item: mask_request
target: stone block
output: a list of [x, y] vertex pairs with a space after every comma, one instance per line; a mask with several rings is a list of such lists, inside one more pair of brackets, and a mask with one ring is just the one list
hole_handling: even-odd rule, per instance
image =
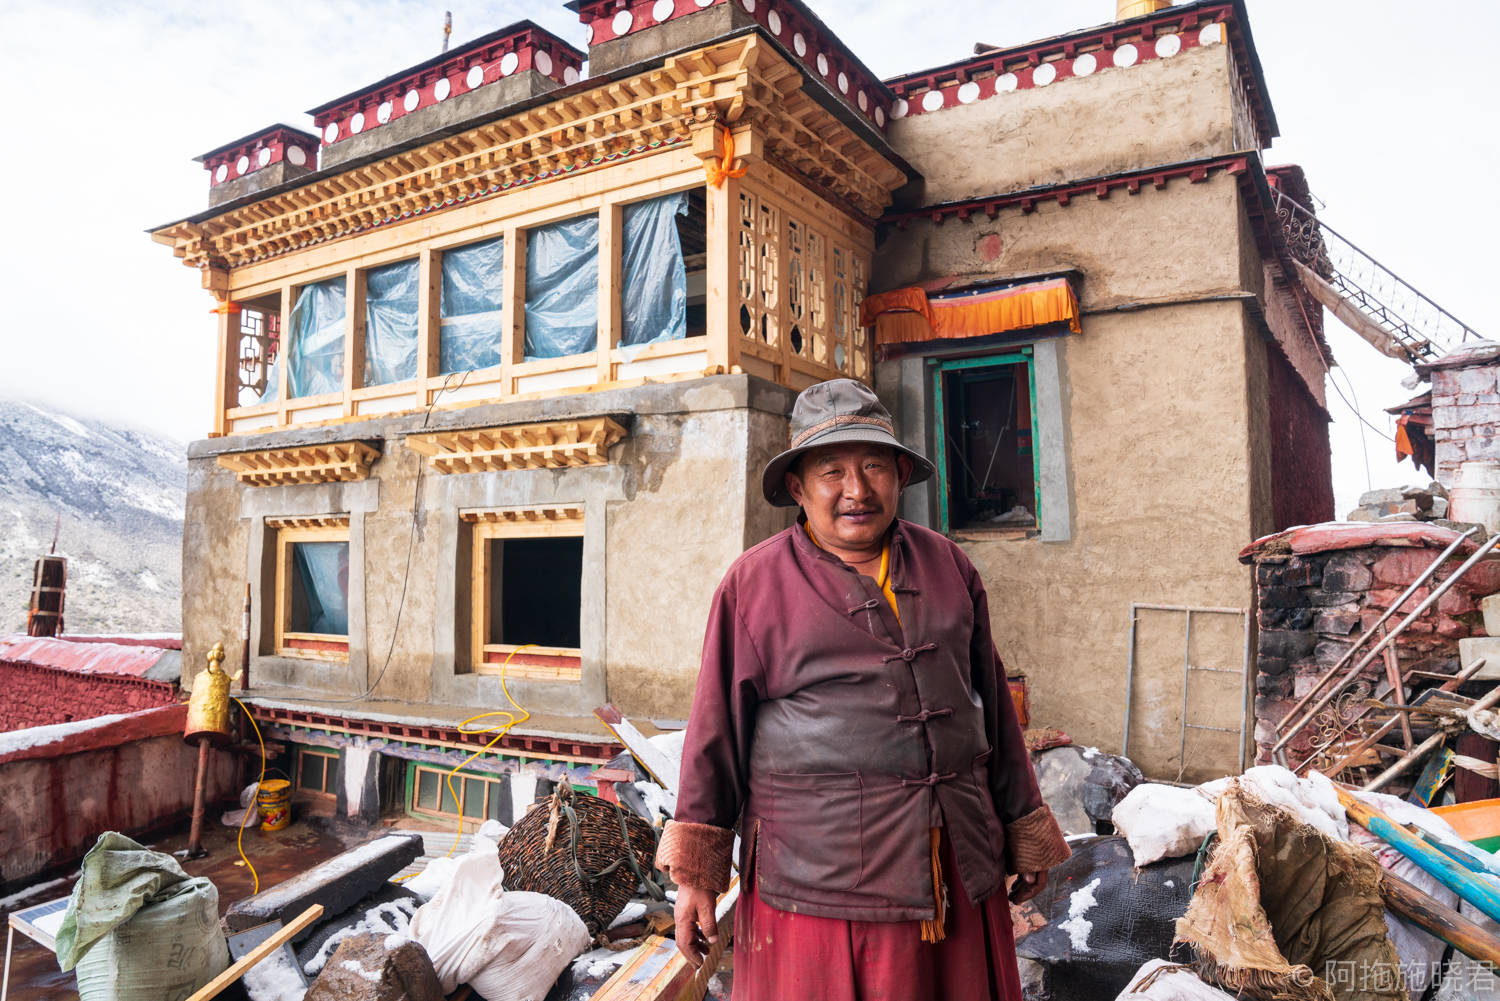
[[1294, 557], [1281, 564], [1261, 563], [1257, 568], [1257, 584], [1262, 585], [1282, 585], [1298, 587], [1316, 585], [1321, 581], [1322, 568], [1317, 564], [1299, 557]]
[[1457, 373], [1457, 386], [1460, 393], [1493, 393], [1496, 388], [1496, 370], [1488, 366], [1459, 369]]
[[1432, 404], [1435, 408], [1439, 406], [1448, 407], [1455, 405], [1457, 398], [1455, 394], [1439, 395], [1435, 393], [1432, 398]]
[[1314, 619], [1314, 611], [1310, 607], [1286, 609], [1261, 609], [1258, 614], [1258, 624], [1265, 629], [1287, 629], [1300, 630], [1310, 628]]
[[1086, 780], [1083, 789], [1083, 808], [1095, 822], [1109, 822], [1115, 806], [1131, 789], [1145, 781], [1143, 774], [1137, 766], [1127, 758], [1096, 751], [1089, 747], [1082, 752], [1085, 761], [1093, 765], [1093, 769]]
[[1500, 436], [1496, 436], [1493, 432], [1486, 430], [1482, 435], [1478, 433], [1464, 445], [1465, 452], [1467, 459], [1471, 461], [1482, 460], [1495, 460], [1500, 459]]
[[1277, 586], [1259, 588], [1258, 596], [1260, 607], [1265, 608], [1278, 608], [1278, 609], [1303, 607], [1309, 603], [1303, 592], [1295, 587]]
[[1481, 658], [1485, 660], [1485, 665], [1474, 675], [1472, 680], [1500, 680], [1500, 637], [1487, 637], [1462, 638], [1458, 640], [1460, 667], [1466, 670]]
[[[1369, 588], [1370, 574], [1369, 566], [1374, 562], [1374, 554], [1367, 550], [1351, 550], [1334, 553], [1323, 564], [1323, 588], [1328, 591], [1347, 590], [1363, 590]], [[1343, 575], [1357, 583], [1344, 586], [1329, 582], [1329, 574]]]
[[1314, 649], [1314, 658], [1320, 667], [1326, 668], [1340, 661], [1353, 644], [1334, 640], [1319, 640]]
[[1455, 406], [1435, 406], [1433, 408], [1433, 422], [1436, 429], [1452, 428], [1470, 422], [1463, 420], [1464, 412], [1471, 408]]
[[[368, 894], [380, 888], [390, 877], [421, 856], [423, 845], [420, 833], [410, 832], [384, 835], [315, 866], [293, 878], [233, 904], [224, 916], [226, 927], [233, 933], [277, 919], [287, 925], [312, 903], [322, 904], [325, 914], [339, 914]], [[311, 934], [312, 928], [297, 936], [299, 940]]]
[[1439, 612], [1451, 616], [1462, 615], [1476, 611], [1477, 605], [1472, 594], [1459, 587], [1455, 586], [1443, 594], [1439, 600], [1437, 607]]
[[1257, 673], [1265, 675], [1274, 676], [1286, 673], [1291, 665], [1290, 661], [1281, 657], [1275, 657], [1259, 656], [1256, 661]]
[[1375, 520], [1379, 522], [1386, 523], [1414, 522], [1418, 520], [1415, 514], [1407, 512], [1399, 512], [1397, 513], [1384, 514]]
[[1278, 630], [1262, 630], [1259, 635], [1259, 652], [1262, 657], [1281, 658], [1289, 661], [1297, 659], [1312, 651], [1317, 639], [1313, 633], [1306, 631]]
[[1473, 635], [1475, 631], [1470, 623], [1462, 619], [1457, 619], [1444, 615], [1439, 618], [1436, 629], [1438, 635], [1451, 640], [1463, 639]]
[[[1404, 592], [1404, 589], [1389, 588], [1370, 590], [1366, 596], [1368, 607], [1384, 612], [1395, 604]], [[1406, 601], [1402, 603], [1398, 611], [1403, 614], [1414, 610], [1429, 593], [1426, 587], [1417, 589]]]
[[1092, 763], [1084, 759], [1082, 748], [1072, 745], [1045, 750], [1035, 756], [1034, 764], [1039, 790], [1062, 831], [1068, 835], [1083, 835], [1095, 833], [1094, 821], [1083, 807], [1083, 791], [1087, 780], [1093, 769]]
[[1280, 698], [1290, 696], [1294, 680], [1290, 673], [1277, 676], [1257, 674], [1256, 681], [1256, 687], [1258, 694]]
[[[1374, 564], [1373, 571], [1376, 582], [1384, 587], [1403, 589], [1425, 571], [1437, 557], [1438, 553], [1425, 548], [1394, 550], [1382, 557]], [[1372, 592], [1369, 599], [1374, 601], [1377, 592]]]
[[1357, 606], [1361, 595], [1352, 592], [1317, 590], [1308, 590], [1306, 594], [1306, 604], [1318, 607], [1325, 607], [1349, 605]]
[[1478, 603], [1483, 615], [1484, 631], [1491, 636], [1500, 636], [1500, 593], [1481, 598]]
[[1427, 511], [1426, 516], [1433, 519], [1439, 519], [1446, 518], [1449, 511], [1450, 501], [1447, 497], [1434, 496], [1432, 505]]
[[1403, 498], [1402, 488], [1384, 488], [1367, 491], [1361, 495], [1358, 502], [1361, 507], [1371, 507], [1400, 502]]
[[1378, 516], [1375, 512], [1370, 509], [1360, 507], [1351, 511], [1345, 516], [1345, 520], [1351, 522], [1374, 522]]
[[1360, 612], [1350, 611], [1338, 611], [1326, 610], [1319, 613], [1314, 619], [1313, 628], [1317, 633], [1338, 636], [1346, 636], [1351, 633], [1360, 625], [1361, 617]]
[[1487, 558], [1471, 568], [1456, 586], [1461, 587], [1474, 595], [1487, 595], [1500, 592], [1500, 559]]
[[443, 1001], [445, 996], [431, 961], [422, 946], [415, 941], [404, 939], [388, 949], [385, 935], [367, 932], [350, 936], [342, 941], [306, 994], [303, 1001]]

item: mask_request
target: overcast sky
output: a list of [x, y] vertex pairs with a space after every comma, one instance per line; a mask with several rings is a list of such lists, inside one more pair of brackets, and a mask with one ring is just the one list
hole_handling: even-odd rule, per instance
[[[203, 436], [210, 425], [214, 360], [212, 301], [191, 272], [144, 232], [206, 207], [208, 176], [191, 157], [278, 121], [311, 130], [307, 109], [438, 53], [444, 10], [452, 10], [455, 44], [527, 17], [582, 47], [582, 26], [559, 0], [476, 2], [469, 0], [308, 0], [297, 2], [12, 3], [0, 10], [0, 65], [7, 69], [7, 139], [0, 174], [7, 195], [0, 252], [0, 300], [5, 303], [0, 393], [153, 429], [184, 441]], [[1490, 237], [1500, 231], [1500, 200], [1493, 187], [1500, 136], [1490, 44], [1500, 33], [1500, 6], [1488, 0], [1400, 3], [1383, 0], [1249, 0], [1251, 22], [1282, 134], [1267, 154], [1269, 163], [1302, 163], [1326, 220], [1470, 325], [1496, 336]], [[975, 43], [1016, 44], [1109, 21], [1114, 0], [973, 0], [919, 5], [891, 0], [810, 0], [823, 19], [882, 78], [967, 56]], [[1339, 514], [1351, 507], [1369, 477], [1378, 486], [1418, 480], [1409, 463], [1394, 465], [1390, 440], [1360, 427], [1349, 408], [1330, 390]], [[1405, 400], [1404, 366], [1384, 359], [1329, 318], [1339, 386], [1379, 430], [1391, 427], [1383, 408]]]

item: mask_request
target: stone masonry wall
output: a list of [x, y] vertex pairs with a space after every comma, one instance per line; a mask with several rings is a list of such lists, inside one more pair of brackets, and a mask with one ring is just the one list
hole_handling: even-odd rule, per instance
[[[1440, 553], [1438, 548], [1373, 545], [1360, 548], [1296, 555], [1264, 553], [1256, 556], [1259, 636], [1255, 708], [1256, 761], [1265, 764], [1278, 737], [1276, 726], [1291, 709], [1346, 652], [1362, 632], [1373, 625]], [[1485, 634], [1476, 600], [1500, 590], [1500, 560], [1487, 560], [1476, 566], [1400, 636], [1395, 644], [1401, 668], [1452, 674], [1458, 670], [1458, 639]], [[1376, 657], [1359, 678], [1373, 688], [1385, 678], [1384, 657]], [[1422, 587], [1387, 624], [1394, 626], [1430, 594], [1429, 587]], [[1310, 750], [1311, 726], [1291, 745], [1292, 757], [1299, 760]], [[1463, 551], [1440, 570], [1436, 580], [1442, 580], [1462, 562]], [[1362, 654], [1375, 646], [1373, 640], [1362, 648]]]
[[94, 718], [105, 715], [130, 712], [174, 704], [177, 700], [176, 685], [145, 679], [102, 677], [32, 665], [0, 661], [0, 732]]
[[1471, 367], [1435, 369], [1431, 372], [1432, 390], [1433, 433], [1436, 445], [1436, 477], [1442, 484], [1452, 487], [1462, 462], [1474, 460], [1500, 460], [1500, 387], [1496, 387], [1500, 367], [1493, 363]]

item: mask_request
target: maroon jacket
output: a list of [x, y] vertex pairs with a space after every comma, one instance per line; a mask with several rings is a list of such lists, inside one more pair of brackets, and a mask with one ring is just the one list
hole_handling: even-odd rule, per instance
[[935, 917], [929, 828], [944, 827], [970, 899], [978, 903], [1003, 887], [1006, 872], [1042, 870], [1068, 856], [1066, 846], [1041, 798], [991, 636], [986, 595], [978, 573], [962, 550], [943, 536], [898, 519], [891, 529], [890, 579], [901, 614], [899, 622], [875, 582], [813, 544], [800, 523], [746, 552], [731, 566], [714, 599], [685, 746], [676, 819], [663, 841], [660, 863], [681, 883], [719, 889], [727, 879], [703, 869], [693, 842], [741, 826], [743, 871], [752, 856], [759, 895], [779, 909], [855, 920], [915, 920]]

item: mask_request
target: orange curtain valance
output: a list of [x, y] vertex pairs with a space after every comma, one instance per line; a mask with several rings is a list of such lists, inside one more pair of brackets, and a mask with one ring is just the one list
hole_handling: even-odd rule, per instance
[[860, 319], [862, 326], [874, 325], [876, 346], [982, 336], [1064, 322], [1074, 334], [1081, 332], [1078, 301], [1066, 278], [1061, 278], [949, 299], [930, 299], [924, 290], [914, 286], [868, 296], [861, 302]]

